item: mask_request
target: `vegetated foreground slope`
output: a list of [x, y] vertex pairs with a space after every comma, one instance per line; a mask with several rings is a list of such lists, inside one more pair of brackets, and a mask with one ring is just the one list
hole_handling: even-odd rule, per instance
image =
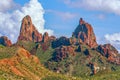
[[[78, 78], [73, 79], [75, 78], [72, 77], [69, 77], [61, 75], [62, 74], [57, 74], [44, 68], [42, 64], [41, 64], [39, 60], [36, 56], [32, 55], [26, 50], [24, 48], [18, 47], [17, 47], [15, 51], [13, 56], [9, 58], [10, 57], [2, 59], [0, 61], [0, 80], [68, 80], [72, 79], [74, 80]], [[3, 51], [6, 49], [2, 48]], [[10, 53], [8, 54], [11, 54], [11, 50]]]
[[[10, 50], [11, 50], [14, 48], [14, 54], [13, 51], [10, 51], [8, 52], [10, 53], [5, 53], [11, 55], [6, 57], [2, 56], [4, 57], [0, 60], [0, 79], [3, 80], [7, 80], [5, 79], [12, 80], [41, 80], [39, 79], [44, 80], [85, 80], [89, 79], [94, 80], [118, 80], [120, 79], [119, 75], [120, 73], [119, 68], [116, 66], [113, 67], [118, 68], [114, 71], [105, 70], [101, 71], [95, 75], [93, 76], [85, 75], [77, 77], [67, 77], [70, 76], [75, 76], [73, 75], [67, 75], [69, 76], [62, 75], [58, 73], [53, 72], [45, 68], [43, 64], [41, 64], [39, 60], [43, 60], [42, 61], [43, 63], [47, 63], [45, 62], [49, 61], [47, 58], [51, 59], [52, 54], [50, 51], [50, 53], [46, 51], [47, 52], [42, 51], [42, 49], [40, 48], [38, 48], [36, 56], [38, 53], [39, 59], [35, 56], [30, 54], [28, 51], [20, 47], [12, 47], [11, 48]], [[78, 68], [79, 67], [78, 71], [79, 73], [80, 71], [82, 72], [77, 74], [80, 75], [86, 72], [89, 73], [90, 69], [88, 70], [84, 70], [87, 69], [83, 67], [87, 67], [83, 65], [85, 64], [81, 64], [81, 67], [79, 64]], [[1, 51], [6, 52], [6, 48], [10, 49], [9, 48], [11, 47], [1, 47], [0, 50]], [[81, 57], [77, 55], [75, 56], [76, 60], [78, 60], [78, 56], [79, 57], [83, 59], [85, 59]], [[110, 67], [111, 65], [112, 67], [114, 66], [109, 64], [108, 66]], [[50, 55], [45, 57], [45, 55], [46, 55], [48, 54]], [[64, 64], [63, 60], [61, 63], [62, 64]], [[60, 61], [59, 63], [55, 62], [57, 63], [55, 64], [60, 64]], [[51, 50], [52, 51], [50, 47], [48, 50]], [[42, 56], [40, 55], [44, 55], [44, 57]], [[67, 65], [68, 63], [66, 59]], [[54, 64], [52, 67], [54, 68]], [[3, 54], [2, 52], [1, 56]], [[40, 52], [41, 50], [41, 54]], [[83, 56], [84, 58], [84, 55]], [[69, 69], [68, 70], [69, 72]]]

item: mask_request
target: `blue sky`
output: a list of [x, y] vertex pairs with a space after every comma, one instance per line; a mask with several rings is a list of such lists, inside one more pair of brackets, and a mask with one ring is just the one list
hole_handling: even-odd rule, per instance
[[[114, 45], [118, 48], [118, 46], [120, 46], [120, 10], [120, 0], [12, 0], [8, 0], [10, 4], [14, 5], [16, 6], [10, 6], [11, 8], [6, 7], [8, 8], [2, 9], [0, 8], [1, 13], [5, 13], [4, 14], [8, 13], [10, 14], [17, 11], [17, 7], [19, 11], [23, 10], [18, 8], [27, 7], [29, 7], [30, 6], [25, 6], [26, 4], [30, 4], [30, 1], [33, 6], [37, 6], [34, 4], [33, 5], [32, 2], [39, 3], [38, 5], [43, 7], [44, 13], [40, 14], [44, 16], [41, 20], [43, 20], [44, 25], [44, 29], [47, 29], [42, 32], [47, 31], [48, 31], [58, 37], [65, 35], [64, 36], [70, 37], [72, 33], [77, 26], [79, 21], [79, 18], [82, 17], [85, 21], [89, 23], [93, 26], [95, 34], [96, 34], [97, 40], [100, 43], [106, 43], [104, 42], [110, 43]], [[0, 32], [0, 35], [5, 35], [5, 32]], [[39, 10], [41, 9], [37, 9], [34, 11]], [[0, 4], [3, 4], [1, 1]], [[28, 14], [31, 13], [30, 11]], [[38, 17], [39, 19], [39, 16], [35, 16]], [[21, 11], [24, 12], [24, 11], [25, 10]], [[34, 12], [35, 14], [37, 13], [35, 12]], [[37, 23], [32, 23], [35, 24]], [[7, 0], [3, 0], [5, 1]], [[45, 24], [44, 22], [45, 20]], [[1, 23], [0, 25], [1, 27]], [[7, 36], [9, 36], [8, 34]]]
[[[78, 24], [79, 18], [82, 17], [85, 21], [89, 23], [93, 26], [95, 34], [99, 37], [99, 36], [101, 37], [107, 34], [112, 34], [120, 32], [120, 15], [116, 14], [113, 12], [104, 11], [100, 10], [92, 10], [86, 9], [82, 7], [78, 8], [80, 7], [72, 7], [66, 4], [65, 4], [63, 0], [39, 0], [39, 3], [40, 1], [45, 11], [44, 17], [45, 21], [45, 28], [49, 28], [53, 30], [54, 30], [55, 35], [59, 36], [63, 35], [67, 36], [71, 36], [71, 34], [74, 30]], [[14, 1], [18, 3], [18, 4], [23, 5], [28, 2], [30, 1], [28, 0], [16, 0]], [[64, 14], [68, 14], [67, 13], [71, 15], [69, 16], [68, 16]], [[73, 0], [76, 1], [78, 0]], [[120, 9], [120, 6], [119, 7]]]
[[[120, 25], [119, 27], [120, 23], [120, 15], [115, 14], [111, 12], [95, 10], [88, 10], [84, 8], [80, 7], [82, 8], [71, 7], [65, 4], [63, 0], [39, 0], [39, 3], [40, 1], [45, 11], [44, 20], [45, 18], [45, 27], [54, 30], [54, 33], [58, 36], [64, 35], [67, 36], [71, 36], [71, 34], [74, 30], [78, 24], [79, 18], [82, 17], [85, 21], [89, 23], [93, 26], [95, 34], [97, 35], [95, 36], [99, 36], [101, 37], [105, 35], [105, 34], [109, 34], [118, 33], [120, 30], [119, 31]], [[21, 5], [25, 5], [24, 4], [29, 2], [29, 0], [16, 0], [14, 1]], [[64, 15], [68, 13], [69, 13], [72, 15], [70, 16], [74, 15], [76, 16], [71, 17], [67, 17], [67, 15]], [[64, 16], [63, 17], [59, 16], [60, 14]], [[65, 18], [67, 19], [64, 19]]]

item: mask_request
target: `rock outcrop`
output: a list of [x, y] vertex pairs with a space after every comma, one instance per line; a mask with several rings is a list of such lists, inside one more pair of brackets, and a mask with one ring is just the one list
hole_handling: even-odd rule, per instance
[[110, 44], [106, 44], [104, 45], [99, 45], [97, 48], [98, 53], [99, 52], [104, 56], [108, 58], [111, 57], [116, 57], [118, 53], [118, 51], [114, 48], [116, 47], [114, 47]]
[[0, 44], [4, 45], [5, 46], [11, 46], [12, 44], [12, 43], [6, 36], [2, 36], [1, 38], [0, 36]]
[[63, 37], [58, 38], [52, 42], [52, 47], [55, 48], [56, 48], [63, 45], [63, 46], [67, 46], [70, 45], [70, 41], [69, 38], [67, 38], [63, 36]]
[[31, 17], [28, 15], [24, 17], [22, 21], [21, 29], [20, 30], [20, 34], [18, 38], [18, 41], [22, 40], [25, 41], [31, 41], [38, 42], [42, 41], [42, 34], [40, 34], [32, 23]]
[[95, 75], [99, 70], [100, 69], [97, 65], [96, 63], [89, 62], [89, 66], [92, 72], [91, 75]]
[[49, 38], [51, 42], [56, 40], [56, 37], [54, 36], [50, 36]]
[[48, 42], [49, 40], [49, 35], [46, 31], [43, 36], [42, 42]]
[[81, 40], [79, 41], [83, 41], [81, 42], [86, 44], [92, 48], [97, 46], [96, 37], [93, 30], [92, 26], [88, 23], [87, 23], [81, 18], [80, 17], [79, 25], [78, 26], [73, 33], [73, 36], [76, 38]]
[[62, 46], [58, 48], [57, 48], [54, 53], [54, 55], [55, 55], [53, 59], [56, 61], [59, 61], [64, 59], [71, 55], [74, 56], [75, 54], [75, 47], [73, 46]]
[[107, 44], [103, 45], [99, 45], [97, 48], [98, 53], [99, 52], [108, 59], [109, 62], [115, 63], [120, 65], [120, 56], [119, 58], [117, 49], [110, 44]]

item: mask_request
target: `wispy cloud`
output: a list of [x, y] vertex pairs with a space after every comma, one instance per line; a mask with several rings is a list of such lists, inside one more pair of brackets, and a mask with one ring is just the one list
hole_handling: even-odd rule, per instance
[[98, 44], [108, 44], [109, 43], [113, 45], [119, 52], [120, 54], [120, 33], [115, 33], [113, 34], [107, 34], [103, 37], [98, 37], [97, 35], [97, 40]]
[[118, 44], [120, 45], [120, 33], [116, 33], [112, 34], [107, 34], [105, 35], [105, 39], [111, 43], [115, 44], [113, 43]]
[[120, 51], [120, 33], [115, 33], [113, 34], [107, 34], [106, 33], [105, 38], [107, 42], [112, 44], [113, 45]]
[[98, 14], [97, 17], [98, 19], [103, 20], [107, 17], [103, 14]]
[[80, 8], [84, 8], [90, 10], [98, 10], [108, 12], [114, 13], [120, 15], [120, 9], [119, 11], [120, 7], [120, 0], [73, 0], [75, 1], [71, 0], [62, 0], [64, 3], [65, 4], [69, 6], [69, 7]]
[[4, 12], [11, 9], [16, 9], [14, 8], [19, 7], [18, 4], [14, 3], [14, 1], [12, 0], [2, 0], [0, 3], [0, 12]]
[[65, 20], [70, 20], [78, 16], [78, 14], [69, 12], [64, 12], [52, 10], [46, 10], [46, 12], [55, 14], [57, 16], [61, 18], [61, 19], [67, 21]]

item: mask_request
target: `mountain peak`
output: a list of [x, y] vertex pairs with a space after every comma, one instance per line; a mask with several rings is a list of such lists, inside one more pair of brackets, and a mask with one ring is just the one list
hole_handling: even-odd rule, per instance
[[30, 41], [39, 42], [42, 40], [42, 34], [40, 34], [33, 24], [32, 21], [31, 17], [28, 15], [24, 17], [22, 21], [20, 32], [20, 34], [18, 38], [18, 41], [22, 40], [26, 41]]
[[79, 23], [79, 25], [85, 24], [85, 20], [84, 22], [83, 18], [80, 18]]
[[91, 47], [91, 48], [97, 46], [96, 37], [93, 30], [92, 26], [88, 23], [87, 23], [82, 19], [84, 18], [80, 18], [79, 23], [79, 24], [75, 30], [73, 34], [73, 36], [79, 39], [84, 43]]

